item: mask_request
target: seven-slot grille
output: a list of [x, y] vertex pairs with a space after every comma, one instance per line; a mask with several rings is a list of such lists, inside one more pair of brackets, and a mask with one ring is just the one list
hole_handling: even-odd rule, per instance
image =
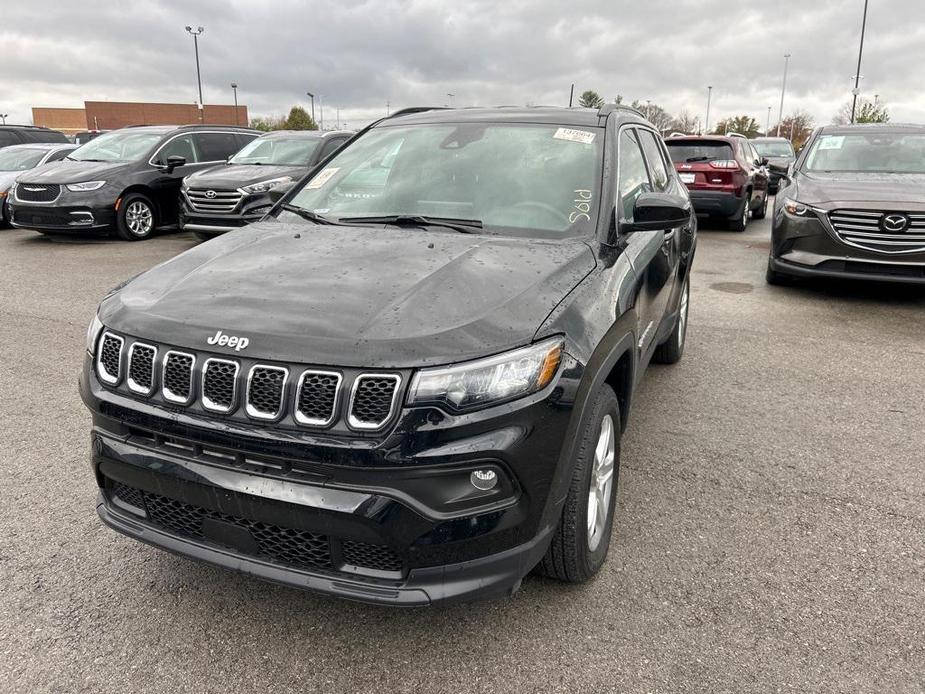
[[154, 391], [154, 362], [158, 351], [155, 346], [137, 342], [132, 344], [129, 351], [127, 386], [134, 392], [147, 395]]
[[[232, 414], [241, 407], [250, 418], [276, 421], [288, 416], [298, 424], [309, 427], [327, 427], [333, 424], [342, 410], [339, 404], [344, 375], [337, 371], [307, 369], [294, 371], [291, 383], [289, 367], [258, 363], [242, 370], [240, 361], [228, 358], [208, 357], [198, 369], [196, 354], [173, 350], [161, 351], [156, 345], [126, 340], [106, 330], [100, 339], [97, 351], [96, 368], [100, 380], [112, 387], [118, 387], [124, 376], [126, 387], [134, 394], [149, 397], [156, 392], [168, 403], [189, 406], [197, 399], [203, 408], [215, 413]], [[388, 373], [362, 373], [353, 378], [349, 401], [342, 411], [350, 428], [372, 432], [382, 429], [393, 417], [399, 400], [401, 375]]]
[[121, 374], [121, 357], [124, 344], [123, 338], [107, 332], [103, 335], [98, 349], [97, 368], [98, 375], [102, 381], [110, 385], [115, 384], [120, 380]]
[[396, 375], [384, 374], [361, 374], [355, 382], [348, 419], [348, 424], [357, 429], [379, 429], [391, 418], [400, 381], [400, 377]]
[[60, 185], [56, 184], [41, 184], [19, 183], [18, 182], [15, 195], [18, 201], [27, 202], [47, 203], [55, 201], [60, 196]]
[[[900, 213], [865, 210], [840, 209], [829, 212], [829, 220], [839, 239], [850, 245], [872, 251], [892, 254], [920, 252], [925, 251], [925, 213]], [[902, 223], [902, 218], [908, 220], [901, 231], [891, 231], [888, 222], [892, 221]]]
[[258, 365], [251, 368], [248, 378], [245, 405], [247, 413], [253, 417], [263, 419], [275, 419], [283, 412], [285, 388], [289, 372], [286, 368]]
[[186, 191], [187, 198], [193, 208], [198, 212], [211, 213], [231, 213], [237, 207], [243, 196], [238, 190], [197, 189], [191, 188]]

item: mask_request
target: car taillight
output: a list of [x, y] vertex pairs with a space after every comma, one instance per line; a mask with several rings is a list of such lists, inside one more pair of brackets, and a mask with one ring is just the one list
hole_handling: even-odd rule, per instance
[[710, 162], [709, 162], [711, 167], [721, 169], [739, 169], [738, 163], [734, 160], [715, 160]]

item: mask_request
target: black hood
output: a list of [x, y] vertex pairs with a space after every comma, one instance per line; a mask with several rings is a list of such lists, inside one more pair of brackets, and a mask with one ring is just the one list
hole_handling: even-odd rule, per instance
[[185, 178], [188, 186], [196, 188], [210, 188], [233, 189], [288, 175], [294, 180], [301, 178], [307, 171], [309, 167], [296, 166], [259, 165], [248, 164], [224, 164], [191, 174]]
[[98, 180], [106, 180], [110, 177], [120, 174], [123, 170], [132, 166], [138, 162], [88, 162], [61, 160], [63, 161], [49, 163], [35, 168], [20, 176], [19, 182], [51, 184], [64, 184]]
[[856, 206], [881, 207], [886, 206], [912, 210], [925, 209], [925, 199], [922, 194], [925, 189], [925, 174], [844, 173], [803, 172], [796, 178], [797, 189], [791, 196], [804, 203], [829, 207]]
[[250, 339], [245, 356], [302, 363], [377, 368], [396, 368], [449, 363], [495, 353], [530, 342], [548, 314], [596, 265], [590, 248], [580, 240], [543, 241], [392, 227], [350, 227], [264, 222], [227, 234], [192, 249], [143, 274], [103, 302], [99, 315], [106, 326], [126, 334], [175, 346], [233, 353], [233, 349], [208, 346], [205, 340], [218, 331]]

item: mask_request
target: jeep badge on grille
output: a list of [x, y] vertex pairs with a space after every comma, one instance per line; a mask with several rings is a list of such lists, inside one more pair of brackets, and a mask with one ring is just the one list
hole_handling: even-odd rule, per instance
[[211, 345], [226, 346], [234, 348], [236, 352], [247, 348], [250, 340], [246, 337], [232, 336], [225, 334], [219, 329], [214, 335], [207, 338], [207, 343]]

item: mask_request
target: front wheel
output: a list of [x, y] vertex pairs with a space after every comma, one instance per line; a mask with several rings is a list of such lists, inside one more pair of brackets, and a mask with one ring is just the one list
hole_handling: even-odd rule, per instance
[[546, 555], [537, 567], [538, 573], [569, 583], [579, 583], [587, 581], [597, 573], [605, 561], [611, 538], [615, 507], [620, 447], [621, 425], [618, 401], [612, 388], [606, 384], [601, 386], [579, 431], [578, 455], [573, 468], [571, 481], [559, 524]]
[[116, 230], [120, 238], [130, 241], [144, 240], [151, 236], [156, 226], [156, 217], [154, 205], [145, 195], [136, 193], [127, 195], [122, 199], [117, 216]]
[[684, 349], [688, 319], [689, 295], [689, 278], [684, 281], [679, 301], [678, 318], [670, 336], [657, 347], [653, 355], [653, 362], [665, 364], [675, 364], [681, 359]]

